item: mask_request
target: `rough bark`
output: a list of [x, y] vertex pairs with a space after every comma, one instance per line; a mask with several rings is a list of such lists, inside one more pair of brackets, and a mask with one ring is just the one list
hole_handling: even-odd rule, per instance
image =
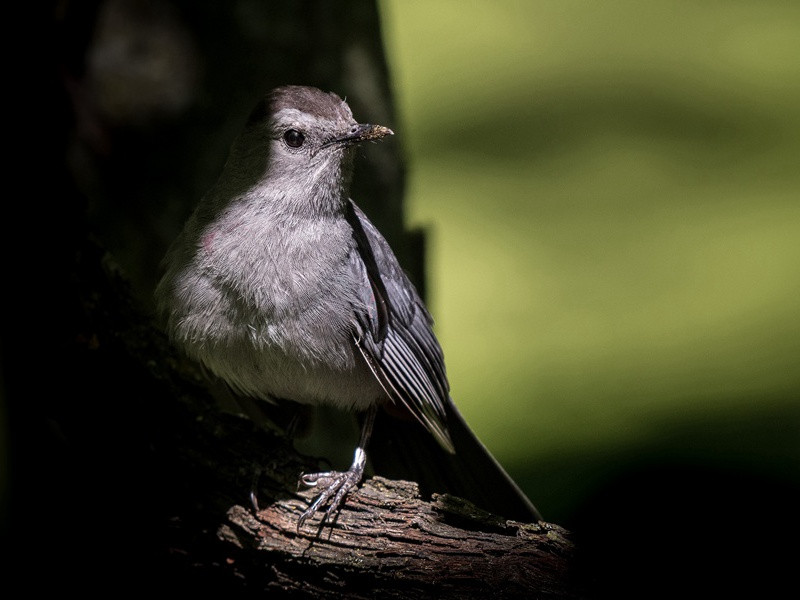
[[[375, 477], [366, 482], [350, 498], [338, 520], [332, 526], [295, 528], [298, 513], [306, 505], [300, 499], [277, 502], [255, 513], [241, 506], [233, 506], [228, 512], [228, 522], [219, 529], [219, 536], [242, 550], [243, 554], [233, 561], [247, 564], [252, 584], [297, 594], [311, 592], [329, 597], [485, 598], [491, 596], [506, 598], [569, 598], [578, 596], [569, 570], [574, 548], [563, 528], [548, 523], [526, 524], [498, 519], [452, 497], [434, 497], [432, 502], [422, 501], [415, 484]], [[302, 575], [298, 577], [298, 565], [304, 565]], [[263, 573], [255, 574], [260, 564]]]

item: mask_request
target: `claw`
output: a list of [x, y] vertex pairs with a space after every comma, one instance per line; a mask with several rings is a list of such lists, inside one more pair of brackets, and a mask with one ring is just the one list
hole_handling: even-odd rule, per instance
[[364, 450], [360, 447], [356, 449], [354, 460], [349, 470], [342, 472], [327, 472], [308, 474], [303, 474], [300, 478], [298, 485], [321, 488], [321, 492], [310, 506], [300, 516], [297, 523], [297, 529], [298, 533], [305, 522], [330, 500], [320, 525], [321, 527], [327, 521], [338, 514], [348, 493], [357, 486], [363, 475], [366, 459]]
[[333, 484], [337, 477], [342, 475], [338, 472], [322, 472], [324, 473], [305, 474], [301, 475], [300, 481], [298, 483], [306, 486], [307, 487], [328, 487]]
[[377, 409], [375, 405], [370, 408], [362, 427], [360, 443], [355, 451], [353, 463], [346, 472], [326, 472], [311, 474], [302, 474], [297, 486], [316, 487], [322, 490], [319, 495], [313, 502], [300, 516], [297, 523], [297, 534], [306, 521], [321, 507], [332, 498], [320, 523], [320, 529], [329, 520], [337, 516], [349, 491], [357, 486], [363, 475], [366, 463], [366, 454], [364, 449], [370, 437]]

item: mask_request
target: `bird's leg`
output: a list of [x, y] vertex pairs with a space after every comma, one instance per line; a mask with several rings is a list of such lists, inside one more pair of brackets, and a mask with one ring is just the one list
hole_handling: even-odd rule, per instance
[[367, 414], [361, 432], [359, 444], [355, 451], [353, 463], [347, 471], [333, 471], [301, 475], [299, 483], [307, 487], [316, 487], [321, 490], [319, 495], [300, 517], [297, 524], [298, 531], [307, 519], [311, 517], [317, 510], [330, 500], [321, 524], [323, 524], [330, 518], [338, 513], [348, 492], [357, 486], [363, 475], [366, 463], [366, 454], [365, 450], [371, 434], [377, 410], [377, 406], [371, 406]]

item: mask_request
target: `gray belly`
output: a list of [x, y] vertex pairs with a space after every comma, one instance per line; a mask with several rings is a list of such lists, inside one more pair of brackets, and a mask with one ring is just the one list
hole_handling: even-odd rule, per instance
[[230, 339], [223, 345], [218, 343], [213, 352], [204, 347], [187, 348], [188, 352], [241, 394], [258, 398], [281, 398], [307, 404], [330, 404], [343, 409], [362, 410], [385, 397], [383, 391], [349, 336], [333, 335], [329, 332], [326, 343], [302, 344], [279, 344], [272, 340], [258, 337]]
[[[359, 284], [349, 263], [353, 235], [344, 223], [330, 225], [323, 230], [327, 238], [341, 238], [334, 246], [342, 249], [334, 255], [319, 244], [320, 229], [316, 223], [294, 225], [291, 234], [257, 231], [244, 225], [231, 230], [213, 229], [186, 262], [173, 262], [167, 279], [171, 284], [164, 288], [171, 337], [185, 351], [242, 394], [259, 398], [282, 398], [310, 404], [327, 403], [343, 408], [363, 409], [384, 397], [383, 391], [353, 342], [352, 329]], [[284, 240], [283, 247], [253, 242], [271, 237]]]

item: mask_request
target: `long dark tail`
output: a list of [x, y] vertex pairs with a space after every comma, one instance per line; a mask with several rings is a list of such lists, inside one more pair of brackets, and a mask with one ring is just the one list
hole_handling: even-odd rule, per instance
[[451, 454], [442, 449], [433, 436], [414, 420], [399, 419], [380, 410], [367, 451], [376, 474], [390, 478], [417, 481], [425, 498], [434, 492], [447, 493], [467, 499], [479, 507], [506, 518], [527, 522], [540, 521], [541, 517], [537, 509], [473, 433], [453, 403], [449, 402], [447, 408], [447, 424], [456, 452]]

